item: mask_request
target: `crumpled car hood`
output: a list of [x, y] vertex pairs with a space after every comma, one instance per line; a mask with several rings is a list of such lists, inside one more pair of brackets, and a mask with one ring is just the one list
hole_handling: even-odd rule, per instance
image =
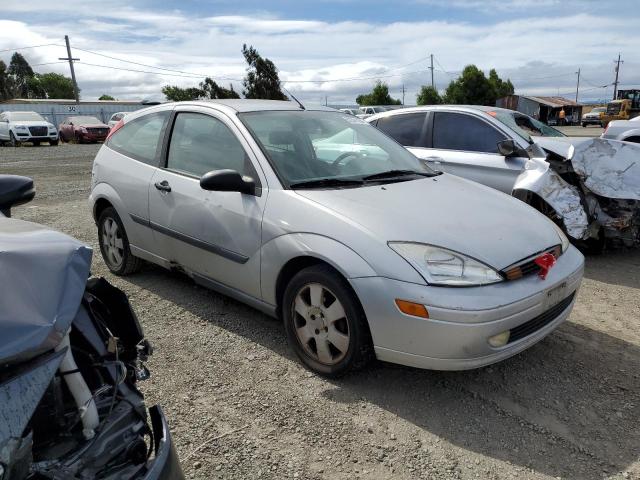
[[[448, 174], [444, 174], [436, 177], [367, 187], [333, 190], [296, 190], [297, 193], [326, 207], [356, 223], [380, 241], [400, 241], [419, 242], [448, 248], [473, 257], [499, 270], [538, 252], [559, 244], [559, 237], [548, 219], [521, 201], [488, 187]], [[337, 238], [341, 232], [337, 227], [330, 235]], [[350, 243], [348, 238], [340, 240]]]
[[588, 189], [598, 195], [611, 198], [621, 199], [640, 200], [640, 145], [611, 139], [599, 138], [565, 137], [534, 137], [534, 141], [544, 149], [571, 161], [573, 168]]
[[75, 239], [37, 224], [0, 216], [0, 364], [26, 360], [55, 347], [60, 341], [69, 328], [81, 302], [90, 269], [92, 250]]

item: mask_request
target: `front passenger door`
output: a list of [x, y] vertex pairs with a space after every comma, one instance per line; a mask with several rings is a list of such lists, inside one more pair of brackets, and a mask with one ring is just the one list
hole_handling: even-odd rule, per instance
[[507, 139], [506, 135], [485, 120], [473, 114], [457, 112], [438, 112], [434, 113], [432, 132], [432, 154], [440, 158], [445, 172], [472, 180], [510, 194], [517, 178], [524, 168], [526, 158], [506, 158], [498, 152], [497, 144], [501, 141]]
[[[167, 259], [200, 276], [260, 299], [260, 271], [261, 223], [266, 197], [265, 180], [260, 178], [254, 165], [257, 161], [235, 125], [222, 114], [208, 108], [182, 107], [177, 110], [167, 150], [165, 168], [158, 170], [152, 179], [149, 189], [150, 219], [158, 247]], [[232, 169], [255, 180], [257, 186], [255, 195], [232, 192], [207, 191], [200, 188], [200, 179], [207, 171]]]

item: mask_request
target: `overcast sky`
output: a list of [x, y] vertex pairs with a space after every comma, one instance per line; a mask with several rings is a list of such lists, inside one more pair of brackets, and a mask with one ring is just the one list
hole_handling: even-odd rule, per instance
[[[623, 87], [640, 87], [640, 13], [637, 0], [412, 0], [404, 2], [382, 0], [246, 1], [230, 0], [108, 0], [102, 1], [0, 0], [0, 51], [0, 58], [8, 63], [13, 48], [47, 44], [64, 44], [64, 34], [70, 35], [72, 45], [96, 53], [73, 49], [82, 99], [94, 99], [106, 92], [120, 99], [163, 99], [160, 90], [163, 85], [195, 86], [205, 74], [240, 91], [245, 65], [240, 51], [243, 43], [254, 45], [260, 53], [274, 61], [287, 88], [307, 102], [352, 103], [357, 95], [369, 91], [376, 78], [388, 82], [393, 96], [401, 99], [404, 84], [406, 104], [415, 103], [415, 96], [421, 84], [430, 84], [429, 54], [435, 54], [435, 85], [441, 90], [470, 62], [487, 71], [495, 67], [500, 75], [512, 79], [517, 93], [574, 97], [578, 67], [582, 72], [580, 100], [606, 99], [612, 95], [613, 87], [599, 88], [614, 82], [614, 60], [620, 52], [623, 58], [620, 80]], [[21, 51], [38, 72], [53, 71], [70, 75], [67, 63], [52, 63], [67, 55], [63, 47], [51, 45]], [[99, 56], [94, 53], [184, 73], [176, 73]], [[148, 71], [153, 73], [132, 72], [105, 67]], [[320, 81], [354, 79], [349, 81]]]

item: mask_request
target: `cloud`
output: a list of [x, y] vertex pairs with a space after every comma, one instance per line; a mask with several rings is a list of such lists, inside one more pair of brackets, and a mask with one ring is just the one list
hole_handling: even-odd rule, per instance
[[[207, 11], [198, 14], [179, 10], [145, 9], [129, 1], [111, 0], [108, 8], [98, 12], [90, 3], [70, 0], [54, 7], [50, 2], [3, 0], [3, 16], [12, 20], [0, 20], [0, 50], [49, 43], [62, 44], [64, 32], [69, 34], [73, 46], [141, 64], [188, 72], [174, 73], [103, 57], [75, 49], [73, 54], [81, 59], [76, 68], [83, 97], [89, 99], [108, 93], [118, 98], [160, 97], [161, 86], [168, 84], [187, 86], [197, 84], [205, 74], [240, 90], [246, 66], [240, 52], [243, 43], [252, 45], [276, 63], [286, 87], [307, 101], [346, 103], [353, 102], [356, 95], [368, 91], [377, 78], [387, 81], [395, 97], [399, 97], [404, 84], [408, 103], [413, 102], [420, 85], [430, 83], [429, 53], [436, 55], [435, 77], [438, 88], [443, 88], [465, 65], [473, 63], [486, 70], [496, 68], [501, 76], [510, 76], [519, 92], [541, 94], [570, 93], [575, 87], [577, 69], [582, 67], [584, 98], [602, 98], [607, 90], [593, 88], [613, 81], [613, 59], [620, 50], [626, 61], [622, 71], [622, 83], [640, 83], [640, 53], [637, 49], [640, 39], [637, 19], [613, 12], [609, 15], [582, 13], [551, 15], [542, 8], [549, 4], [553, 8], [557, 0], [535, 0], [539, 8], [528, 8], [530, 0], [478, 1], [450, 0], [452, 8], [475, 8], [474, 4], [505, 3], [532, 15], [505, 16], [476, 23], [422, 19], [384, 23], [357, 21], [335, 21], [280, 18], [270, 14], [216, 16]], [[67, 55], [62, 47], [51, 46], [22, 51], [32, 64], [47, 63]], [[68, 74], [67, 64], [36, 67], [39, 71], [53, 71]], [[159, 72], [155, 74], [96, 67], [88, 64]], [[593, 25], [608, 33], [606, 39], [593, 33]], [[8, 61], [11, 52], [0, 52], [0, 58]], [[445, 0], [420, 0], [443, 5]]]

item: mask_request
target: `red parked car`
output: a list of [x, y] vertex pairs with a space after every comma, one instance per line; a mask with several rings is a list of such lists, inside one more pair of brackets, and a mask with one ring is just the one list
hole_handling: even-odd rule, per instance
[[72, 116], [67, 118], [64, 122], [59, 125], [59, 134], [60, 138], [64, 143], [73, 140], [79, 143], [89, 142], [94, 143], [100, 141], [104, 141], [108, 135], [109, 131], [109, 127], [97, 118], [92, 116]]

